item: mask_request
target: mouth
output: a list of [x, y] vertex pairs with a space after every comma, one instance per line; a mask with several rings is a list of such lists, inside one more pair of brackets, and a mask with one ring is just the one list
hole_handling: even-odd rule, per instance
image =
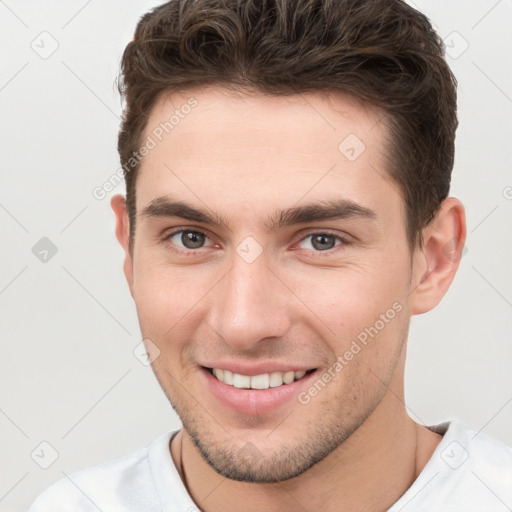
[[271, 388], [276, 388], [290, 384], [303, 378], [308, 374], [317, 370], [315, 369], [296, 371], [291, 370], [287, 371], [278, 371], [250, 376], [232, 372], [228, 370], [217, 368], [206, 368], [217, 380], [229, 386], [239, 389], [265, 390]]
[[315, 378], [318, 368], [294, 370], [274, 371], [263, 373], [253, 368], [249, 371], [254, 375], [249, 375], [228, 370], [222, 368], [202, 366], [200, 374], [207, 391], [219, 404], [223, 406], [221, 410], [229, 410], [238, 414], [249, 415], [267, 415], [277, 411], [284, 407], [292, 407], [299, 404], [298, 397], [301, 391], [307, 387]]

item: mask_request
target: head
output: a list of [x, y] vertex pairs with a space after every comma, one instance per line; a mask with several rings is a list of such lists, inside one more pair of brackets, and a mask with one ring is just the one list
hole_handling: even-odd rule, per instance
[[[443, 58], [443, 45], [426, 18], [403, 2], [278, 0], [269, 1], [175, 0], [143, 16], [123, 56], [120, 89], [126, 101], [118, 145], [126, 181], [126, 199], [117, 195], [111, 202], [117, 218], [117, 236], [126, 253], [124, 270], [137, 307], [142, 334], [157, 354], [152, 368], [198, 450], [216, 471], [235, 480], [278, 481], [298, 475], [327, 456], [372, 419], [396, 412], [399, 405], [389, 398], [388, 388], [400, 389], [410, 317], [436, 307], [452, 281], [466, 233], [462, 204], [448, 197], [456, 126], [456, 82]], [[237, 391], [211, 374], [211, 368], [233, 371], [245, 377], [291, 371], [308, 371], [298, 381], [268, 390]]]

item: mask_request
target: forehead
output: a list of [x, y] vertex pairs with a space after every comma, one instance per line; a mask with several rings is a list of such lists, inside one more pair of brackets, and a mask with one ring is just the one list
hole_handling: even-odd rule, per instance
[[[345, 93], [330, 91], [307, 92], [291, 95], [272, 95], [250, 90], [246, 92], [217, 87], [208, 87], [187, 92], [164, 94], [157, 102], [150, 113], [144, 134], [156, 139], [160, 146], [179, 145], [183, 142], [194, 146], [196, 159], [201, 155], [196, 152], [207, 146], [210, 153], [217, 144], [219, 151], [236, 153], [242, 143], [252, 142], [243, 148], [245, 152], [262, 149], [257, 144], [264, 144], [268, 151], [277, 140], [283, 150], [301, 151], [306, 156], [316, 157], [311, 151], [311, 143], [315, 144], [317, 150], [333, 155], [335, 160], [342, 154], [350, 161], [355, 161], [361, 152], [368, 150], [372, 153], [380, 150], [383, 137], [387, 131], [382, 119], [386, 119], [382, 110]], [[350, 146], [354, 147], [355, 153], [345, 152]], [[339, 145], [350, 135], [346, 145]]]
[[[190, 203], [216, 211], [236, 208], [238, 220], [246, 216], [248, 221], [255, 222], [258, 217], [267, 219], [270, 212], [276, 209], [289, 207], [302, 201], [348, 199], [371, 209], [378, 205], [384, 214], [400, 213], [402, 200], [396, 184], [386, 171], [386, 145], [387, 129], [382, 111], [364, 104], [348, 95], [329, 92], [312, 92], [286, 96], [280, 96], [238, 92], [220, 88], [206, 88], [162, 96], [150, 113], [142, 142], [151, 147], [141, 162], [137, 184], [137, 211], [150, 202], [167, 194], [185, 199]], [[390, 209], [388, 204], [394, 201], [399, 208]]]

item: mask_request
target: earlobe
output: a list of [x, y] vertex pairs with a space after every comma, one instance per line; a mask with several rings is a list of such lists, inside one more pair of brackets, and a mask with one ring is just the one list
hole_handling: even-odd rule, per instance
[[112, 197], [111, 202], [111, 207], [115, 214], [116, 226], [115, 231], [117, 239], [125, 253], [125, 257], [123, 267], [124, 273], [127, 280], [130, 291], [133, 297], [133, 266], [132, 251], [130, 245], [130, 230], [129, 219], [126, 206], [126, 200], [124, 196], [118, 194]]
[[466, 224], [464, 207], [460, 201], [454, 198], [447, 198], [442, 204], [436, 216], [432, 221], [423, 231], [423, 245], [415, 255], [413, 273], [413, 288], [411, 292], [411, 314], [420, 314], [432, 310], [442, 299], [452, 282], [464, 251], [464, 245], [466, 238]]

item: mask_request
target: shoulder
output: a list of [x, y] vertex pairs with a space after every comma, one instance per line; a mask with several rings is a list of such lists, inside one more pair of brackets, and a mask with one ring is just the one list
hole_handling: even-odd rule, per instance
[[151, 472], [149, 457], [149, 451], [151, 446], [155, 444], [162, 444], [169, 440], [171, 433], [166, 433], [155, 440], [150, 446], [115, 459], [65, 476], [53, 484], [40, 494], [30, 507], [29, 512], [62, 512], [72, 510], [78, 512], [96, 512], [100, 510], [144, 510], [149, 512], [161, 509]]
[[485, 464], [492, 464], [493, 467], [502, 465], [512, 471], [512, 447], [508, 446], [503, 443], [484, 434], [476, 432], [470, 430], [466, 430], [466, 434], [468, 438], [468, 444], [470, 452], [474, 457], [476, 461], [479, 461]]
[[430, 511], [457, 512], [463, 510], [467, 512], [502, 512], [509, 511], [512, 504], [512, 448], [497, 440], [490, 437], [483, 433], [468, 429], [456, 420], [428, 428], [444, 436], [442, 440], [429, 461], [415, 482], [389, 511], [416, 512]]
[[468, 477], [467, 489], [472, 485], [482, 490], [481, 494], [490, 500], [502, 504], [507, 503], [507, 511], [512, 505], [512, 448], [497, 440], [490, 437], [483, 433], [461, 428], [461, 433], [467, 444], [461, 468], [466, 464], [465, 472]]
[[[434, 430], [446, 431], [443, 441], [435, 452], [451, 471], [462, 469], [461, 474], [470, 472], [476, 475], [480, 473], [491, 478], [499, 484], [501, 475], [512, 479], [512, 448], [482, 432], [468, 429], [455, 420], [432, 428]], [[509, 479], [506, 484], [510, 485], [512, 483]]]

